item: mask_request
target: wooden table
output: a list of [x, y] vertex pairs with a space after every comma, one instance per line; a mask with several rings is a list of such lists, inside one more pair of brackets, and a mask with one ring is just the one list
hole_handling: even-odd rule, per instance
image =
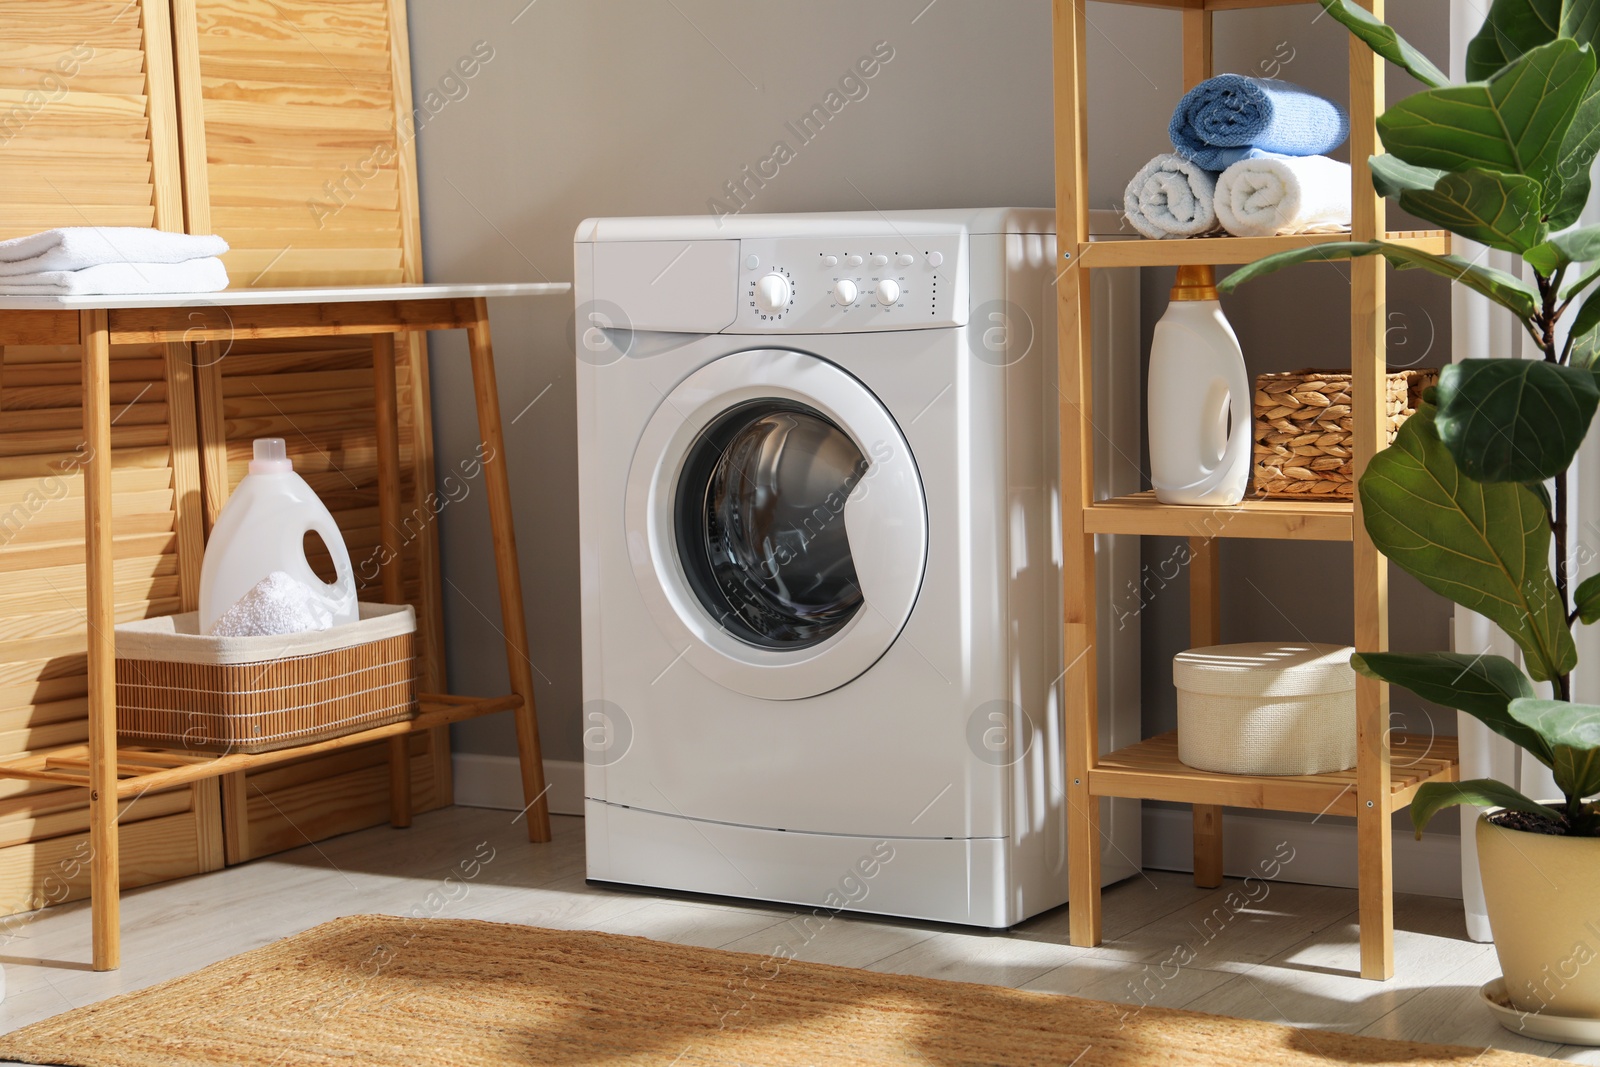
[[[390, 743], [391, 822], [402, 827], [411, 821], [407, 734], [498, 711], [514, 711], [530, 841], [549, 841], [550, 833], [505, 453], [486, 299], [565, 294], [566, 283], [228, 290], [212, 294], [137, 296], [0, 296], [0, 345], [78, 345], [82, 347], [87, 608], [88, 744], [39, 751], [0, 763], [0, 777], [86, 786], [90, 796], [90, 867], [94, 970], [110, 970], [120, 965], [118, 801], [148, 792], [383, 739]], [[384, 600], [401, 604], [400, 468], [394, 336], [404, 331], [467, 330], [480, 434], [493, 456], [483, 462], [512, 694], [487, 698], [422, 694], [417, 718], [327, 741], [265, 753], [220, 755], [117, 746], [115, 715], [113, 557], [112, 553], [110, 351], [112, 344], [155, 343], [191, 345], [201, 366], [225, 357], [225, 345], [234, 340], [342, 335], [371, 336], [373, 348]], [[225, 463], [225, 441], [209, 441], [210, 463]]]

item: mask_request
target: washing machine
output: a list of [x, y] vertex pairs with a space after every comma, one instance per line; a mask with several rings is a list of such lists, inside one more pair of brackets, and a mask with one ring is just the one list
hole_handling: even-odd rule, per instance
[[[1000, 928], [1067, 901], [1061, 631], [1054, 320], [1058, 259], [1051, 211], [988, 210], [587, 220], [575, 234], [575, 276], [587, 877], [604, 882]], [[1125, 714], [1101, 714], [1106, 746], [1137, 738], [1137, 644], [1102, 626], [1101, 655]], [[1105, 881], [1132, 875], [1139, 856], [1138, 806], [1116, 803], [1103, 812]], [[1103, 414], [1113, 444], [1138, 456], [1137, 415], [1112, 403]]]

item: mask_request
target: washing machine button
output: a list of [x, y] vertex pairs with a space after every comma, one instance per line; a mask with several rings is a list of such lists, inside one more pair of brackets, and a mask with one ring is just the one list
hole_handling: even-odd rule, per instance
[[829, 268], [836, 267], [839, 262], [839, 258], [835, 255], [826, 255], [822, 257], [822, 266]]
[[760, 265], [760, 257], [754, 254], [751, 254], [745, 258], [745, 265], [747, 269], [752, 270], [758, 269]]
[[927, 254], [926, 261], [930, 267], [937, 268], [943, 264], [944, 260], [942, 253], [935, 251]]
[[869, 261], [871, 266], [876, 267], [882, 267], [887, 265], [888, 261], [888, 256], [881, 254], [872, 254]]
[[858, 267], [862, 265], [863, 260], [862, 256], [856, 254], [846, 255], [844, 261], [847, 266], [854, 267]]
[[895, 264], [902, 267], [910, 266], [914, 261], [914, 257], [907, 253], [900, 253], [895, 256]]

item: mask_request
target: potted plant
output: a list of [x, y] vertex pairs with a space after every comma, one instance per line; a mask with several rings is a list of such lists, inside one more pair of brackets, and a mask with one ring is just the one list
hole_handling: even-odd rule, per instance
[[1542, 803], [1492, 779], [1423, 785], [1410, 808], [1417, 833], [1444, 807], [1467, 803], [1491, 808], [1478, 820], [1477, 837], [1489, 915], [1509, 997], [1519, 1011], [1600, 1020], [1600, 805], [1588, 798], [1600, 792], [1600, 707], [1571, 702], [1571, 674], [1579, 660], [1571, 627], [1600, 620], [1600, 574], [1573, 585], [1568, 470], [1600, 403], [1600, 287], [1600, 225], [1571, 229], [1590, 200], [1590, 170], [1600, 146], [1600, 0], [1496, 0], [1467, 52], [1467, 83], [1453, 83], [1424, 56], [1352, 0], [1318, 0], [1327, 11], [1381, 56], [1427, 85], [1377, 118], [1385, 153], [1368, 160], [1375, 188], [1413, 214], [1476, 242], [1522, 256], [1535, 282], [1455, 256], [1432, 254], [1383, 241], [1322, 243], [1264, 258], [1224, 279], [1223, 290], [1297, 262], [1381, 255], [1401, 269], [1428, 269], [1505, 306], [1521, 322], [1545, 358], [1469, 360], [1450, 366], [1390, 447], [1372, 460], [1357, 485], [1366, 529], [1379, 551], [1426, 586], [1494, 621], [1521, 649], [1526, 672], [1504, 657], [1463, 652], [1359, 653], [1351, 660], [1358, 671], [1469, 714], [1525, 749], [1551, 770], [1563, 798]]

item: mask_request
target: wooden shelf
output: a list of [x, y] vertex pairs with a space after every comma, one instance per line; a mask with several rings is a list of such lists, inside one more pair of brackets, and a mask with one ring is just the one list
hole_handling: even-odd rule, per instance
[[[1089, 773], [1089, 791], [1093, 795], [1308, 813], [1353, 816], [1357, 814], [1357, 768], [1319, 775], [1295, 776], [1259, 776], [1219, 774], [1194, 769], [1179, 761], [1177, 732], [1168, 732], [1101, 757]], [[1389, 811], [1407, 807], [1424, 781], [1459, 781], [1459, 755], [1456, 737], [1392, 734]]]
[[1247, 499], [1235, 507], [1209, 507], [1160, 504], [1152, 491], [1098, 501], [1084, 512], [1085, 530], [1099, 534], [1161, 535], [1206, 538], [1221, 537], [1270, 538], [1350, 542], [1353, 531], [1353, 505], [1347, 501], [1299, 501], [1271, 499]]
[[[523, 699], [516, 695], [482, 698], [441, 695], [419, 696], [419, 712], [414, 718], [319, 742], [255, 754], [243, 753], [221, 754], [120, 746], [117, 750], [117, 798], [133, 798], [150, 791], [170, 788], [233, 772], [246, 771], [434, 728], [491, 713], [521, 708]], [[91, 787], [89, 749], [85, 743], [35, 752], [23, 759], [0, 763], [0, 777], [49, 782], [86, 788]]]
[[[1258, 238], [1214, 237], [1162, 240], [1115, 237], [1084, 242], [1078, 244], [1078, 265], [1093, 268], [1108, 268], [1198, 264], [1244, 264], [1272, 254], [1320, 244], [1352, 240], [1350, 233], [1296, 235]], [[1435, 254], [1447, 254], [1451, 248], [1446, 231], [1432, 231], [1391, 231], [1385, 234], [1385, 240]]]

